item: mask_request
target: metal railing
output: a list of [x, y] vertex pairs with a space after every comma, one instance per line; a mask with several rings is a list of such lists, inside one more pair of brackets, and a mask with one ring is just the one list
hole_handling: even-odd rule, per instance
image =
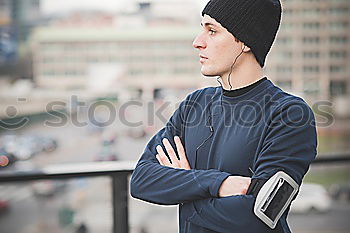
[[104, 176], [111, 177], [112, 181], [112, 195], [113, 217], [113, 233], [129, 233], [128, 218], [128, 177], [132, 172], [135, 165], [135, 162], [124, 161], [126, 162], [97, 162], [89, 163], [67, 164], [48, 166], [41, 169], [22, 171], [0, 171], [0, 184], [3, 183], [28, 181], [39, 180], [46, 179], [44, 180], [90, 177], [95, 177]]
[[324, 164], [337, 163], [344, 162], [349, 163], [350, 161], [350, 153], [341, 153], [343, 154], [326, 155], [322, 155], [318, 156], [316, 160], [312, 163], [315, 164]]
[[[120, 161], [116, 162], [96, 162], [90, 163], [68, 164], [48, 166], [44, 168], [36, 170], [20, 171], [0, 171], [0, 184], [3, 183], [29, 181], [46, 179], [66, 179], [70, 178], [93, 177], [104, 176], [111, 177], [112, 181], [112, 195], [113, 217], [113, 233], [129, 233], [128, 204], [128, 176], [131, 174], [136, 163], [135, 161]], [[350, 161], [350, 154], [339, 154], [335, 155], [326, 155], [320, 156], [315, 160], [313, 164], [324, 164], [344, 162], [349, 163]]]

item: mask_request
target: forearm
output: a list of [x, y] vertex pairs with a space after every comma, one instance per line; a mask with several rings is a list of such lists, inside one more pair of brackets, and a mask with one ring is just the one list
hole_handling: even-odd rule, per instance
[[229, 176], [223, 181], [219, 189], [219, 197], [225, 197], [235, 195], [242, 195], [246, 194], [247, 191], [251, 182], [251, 178], [247, 177], [239, 176]]
[[195, 213], [186, 220], [192, 223], [206, 228], [216, 232], [227, 233], [237, 232], [244, 233], [258, 232], [262, 233], [273, 232], [268, 226], [255, 216], [253, 209], [255, 198], [251, 195], [239, 195], [222, 198], [214, 198], [199, 200], [184, 205], [183, 208], [196, 209]]
[[210, 170], [193, 170], [176, 169], [163, 166], [156, 162], [148, 161], [140, 161], [134, 171], [130, 183], [131, 195], [136, 198], [153, 203], [167, 205], [184, 203], [207, 198], [218, 196], [218, 191], [222, 182], [231, 174], [212, 169]]

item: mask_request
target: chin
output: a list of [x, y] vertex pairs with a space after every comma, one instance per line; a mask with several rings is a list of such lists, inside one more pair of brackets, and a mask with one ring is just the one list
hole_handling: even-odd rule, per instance
[[202, 75], [209, 77], [212, 77], [219, 76], [218, 72], [210, 71], [211, 70], [206, 70], [202, 68], [201, 71]]

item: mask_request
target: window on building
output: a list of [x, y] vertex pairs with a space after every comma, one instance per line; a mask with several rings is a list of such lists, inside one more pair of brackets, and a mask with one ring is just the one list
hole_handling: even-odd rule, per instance
[[77, 70], [69, 69], [65, 71], [65, 76], [76, 76], [80, 74]]
[[143, 71], [141, 69], [133, 68], [129, 70], [129, 72], [132, 76], [136, 76], [142, 74]]
[[319, 44], [320, 42], [320, 37], [318, 36], [313, 36], [309, 37], [303, 37], [302, 39], [304, 44]]
[[321, 12], [321, 9], [319, 8], [310, 8], [308, 9], [303, 9], [302, 13], [303, 13], [304, 16], [319, 16]]
[[42, 59], [42, 63], [47, 64], [55, 62], [55, 59], [52, 57], [43, 57]]
[[303, 54], [303, 58], [319, 58], [320, 56], [320, 52], [318, 51], [304, 51]]
[[332, 15], [347, 15], [349, 12], [349, 8], [347, 7], [332, 7], [328, 9], [329, 14]]
[[347, 51], [342, 51], [344, 50], [338, 51], [333, 51], [333, 50], [329, 52], [329, 56], [332, 58], [346, 58], [347, 56]]
[[277, 37], [276, 43], [277, 42], [279, 44], [288, 45], [292, 43], [292, 38], [288, 37]]
[[346, 44], [348, 41], [348, 37], [346, 36], [331, 36], [329, 37], [330, 43], [335, 44]]
[[305, 22], [307, 23], [303, 23], [303, 29], [308, 30], [312, 29], [316, 30], [320, 29], [321, 25], [319, 22]]
[[339, 96], [346, 95], [347, 93], [347, 82], [344, 80], [331, 80], [330, 83], [330, 95], [333, 96]]
[[292, 52], [288, 51], [282, 51], [277, 54], [278, 58], [283, 59], [291, 59], [292, 57]]
[[58, 73], [53, 70], [44, 70], [42, 73], [43, 76], [48, 76], [46, 77], [51, 76], [59, 75], [59, 73]]
[[284, 90], [288, 91], [292, 90], [292, 81], [290, 80], [279, 80], [277, 81], [276, 82], [277, 86], [278, 86]]
[[341, 31], [343, 30], [345, 31], [349, 26], [349, 22], [343, 21], [337, 21], [335, 22], [329, 22], [329, 28], [332, 30], [337, 30]]
[[310, 95], [316, 95], [318, 94], [320, 90], [319, 81], [317, 78], [304, 78], [303, 81], [303, 90], [305, 94]]
[[340, 72], [344, 73], [346, 71], [346, 67], [341, 65], [330, 65], [329, 67], [329, 71], [332, 73], [342, 73]]
[[310, 65], [308, 66], [303, 66], [303, 72], [306, 73], [319, 73], [320, 69], [319, 70], [319, 66], [314, 66]]
[[290, 66], [281, 65], [277, 65], [276, 70], [278, 73], [291, 73], [292, 71], [292, 67]]

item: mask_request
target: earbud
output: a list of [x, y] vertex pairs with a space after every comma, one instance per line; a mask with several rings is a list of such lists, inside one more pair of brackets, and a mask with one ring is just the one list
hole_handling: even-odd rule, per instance
[[245, 46], [244, 44], [242, 47], [242, 52], [244, 50]]

